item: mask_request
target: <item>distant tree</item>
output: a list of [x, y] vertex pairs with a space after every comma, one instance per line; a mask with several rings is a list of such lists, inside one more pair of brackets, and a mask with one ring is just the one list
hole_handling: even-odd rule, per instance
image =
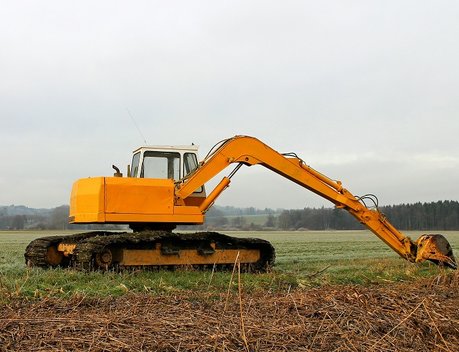
[[244, 217], [242, 216], [236, 216], [238, 217], [231, 218], [231, 226], [235, 227], [236, 228], [241, 228], [245, 225], [246, 221]]
[[227, 218], [223, 216], [221, 216], [217, 217], [209, 218], [207, 222], [206, 223], [207, 225], [219, 228], [221, 228], [227, 225], [228, 224], [228, 220]]
[[276, 225], [276, 218], [271, 214], [269, 214], [265, 223], [264, 226], [270, 228], [274, 228]]
[[69, 206], [65, 205], [62, 206], [54, 208], [50, 216], [49, 221], [49, 228], [54, 229], [66, 229], [68, 228]]
[[287, 230], [292, 228], [292, 221], [291, 210], [285, 210], [279, 215], [278, 220], [278, 226], [280, 229]]
[[11, 228], [15, 230], [20, 230], [24, 229], [24, 226], [26, 222], [26, 216], [24, 215], [15, 215], [12, 219]]
[[206, 214], [205, 227], [216, 228], [221, 228], [227, 225], [228, 221], [226, 217], [224, 215], [223, 211], [216, 207], [212, 207]]

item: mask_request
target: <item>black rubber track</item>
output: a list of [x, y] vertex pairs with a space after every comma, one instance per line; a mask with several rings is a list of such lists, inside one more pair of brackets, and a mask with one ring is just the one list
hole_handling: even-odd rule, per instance
[[[65, 236], [52, 236], [39, 238], [31, 242], [26, 248], [25, 257], [26, 262], [29, 266], [50, 267], [45, 258], [49, 246], [56, 246], [60, 243], [77, 244], [72, 256], [61, 264], [61, 266], [71, 266], [81, 270], [97, 270], [94, 259], [97, 253], [101, 253], [106, 248], [114, 249], [121, 248], [137, 249], [154, 248], [156, 243], [161, 243], [161, 247], [171, 252], [175, 252], [181, 249], [195, 249], [204, 251], [211, 250], [210, 243], [215, 243], [217, 249], [261, 249], [261, 258], [257, 263], [249, 265], [248, 269], [255, 271], [266, 271], [274, 264], [275, 256], [275, 251], [273, 247], [268, 241], [255, 238], [243, 238], [233, 237], [214, 232], [203, 232], [182, 234], [163, 231], [117, 232], [97, 231]], [[124, 269], [116, 266], [104, 269]], [[225, 268], [225, 264], [218, 267]]]

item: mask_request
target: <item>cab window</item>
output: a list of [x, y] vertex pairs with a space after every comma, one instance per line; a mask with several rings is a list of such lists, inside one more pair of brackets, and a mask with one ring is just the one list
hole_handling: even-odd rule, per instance
[[172, 152], [148, 151], [144, 153], [144, 158], [142, 168], [141, 177], [148, 178], [171, 179], [178, 180], [180, 177], [180, 154]]
[[139, 168], [140, 156], [140, 152], [139, 152], [135, 154], [134, 153], [131, 165], [131, 177], [138, 177]]
[[184, 176], [186, 176], [197, 168], [198, 164], [196, 154], [192, 153], [185, 153], [184, 156]]
[[[196, 154], [192, 153], [185, 153], [184, 156], [184, 163], [185, 175], [183, 176], [186, 176], [192, 172], [198, 167], [198, 163], [197, 159]], [[195, 193], [202, 193], [203, 191], [203, 187], [199, 187], [198, 189], [193, 192]]]

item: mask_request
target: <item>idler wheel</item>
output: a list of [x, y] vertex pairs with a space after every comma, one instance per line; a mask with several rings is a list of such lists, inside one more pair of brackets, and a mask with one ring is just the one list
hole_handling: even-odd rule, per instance
[[108, 250], [107, 248], [102, 251], [96, 254], [95, 257], [95, 261], [96, 267], [97, 267], [104, 270], [108, 270], [108, 269], [111, 265], [113, 261], [113, 257], [112, 253], [109, 248]]

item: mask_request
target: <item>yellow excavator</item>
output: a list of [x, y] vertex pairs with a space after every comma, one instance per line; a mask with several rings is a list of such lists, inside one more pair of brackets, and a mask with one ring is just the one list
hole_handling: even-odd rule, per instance
[[[198, 163], [197, 146], [142, 147], [134, 151], [127, 177], [123, 177], [118, 168], [113, 166], [116, 172], [113, 177], [93, 177], [77, 180], [73, 185], [70, 202], [70, 224], [128, 224], [132, 231], [121, 232], [95, 231], [73, 235], [42, 237], [31, 242], [26, 249], [25, 258], [28, 265], [41, 267], [70, 266], [84, 270], [105, 270], [138, 267], [177, 267], [186, 266], [209, 267], [229, 267], [238, 261], [248, 270], [264, 271], [274, 264], [275, 252], [273, 246], [267, 241], [254, 238], [236, 238], [213, 232], [189, 233], [178, 233], [172, 232], [177, 225], [203, 224], [206, 213], [221, 193], [229, 186], [231, 177], [243, 166], [261, 165], [330, 201], [338, 208], [345, 209], [403, 258], [411, 262], [421, 262], [428, 260], [439, 265], [456, 269], [457, 265], [450, 245], [443, 235], [437, 234], [426, 234], [414, 241], [397, 230], [376, 207], [367, 207], [365, 201], [368, 196], [356, 197], [343, 187], [340, 181], [333, 180], [310, 167], [294, 153], [281, 154], [255, 138], [247, 136], [236, 136], [217, 143], [202, 161]], [[235, 165], [234, 169], [222, 179], [210, 193], [206, 193], [205, 184], [231, 165]]]

